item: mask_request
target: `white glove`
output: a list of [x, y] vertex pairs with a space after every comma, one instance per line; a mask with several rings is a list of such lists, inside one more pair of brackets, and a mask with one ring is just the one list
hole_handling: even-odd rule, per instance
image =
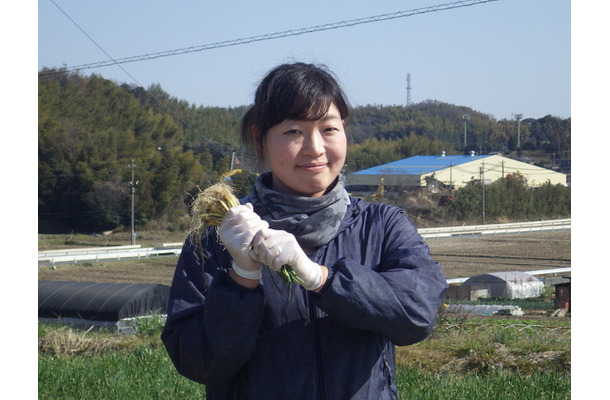
[[291, 266], [297, 276], [303, 280], [302, 286], [308, 290], [317, 290], [323, 283], [323, 277], [320, 265], [310, 260], [299, 245], [294, 235], [282, 230], [264, 229], [256, 234], [252, 242], [252, 252], [251, 257], [260, 261], [274, 270], [279, 271], [283, 265]]
[[235, 206], [227, 211], [219, 228], [219, 237], [222, 243], [233, 258], [233, 268], [238, 275], [248, 279], [260, 279], [261, 275], [262, 264], [250, 258], [249, 254], [251, 247], [252, 240], [257, 232], [268, 227], [268, 223], [264, 221], [254, 212], [251, 203], [244, 205]]

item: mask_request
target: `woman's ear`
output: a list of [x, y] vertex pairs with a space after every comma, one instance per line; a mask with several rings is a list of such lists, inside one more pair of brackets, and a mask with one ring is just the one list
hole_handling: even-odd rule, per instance
[[264, 149], [262, 133], [260, 131], [256, 126], [252, 126], [250, 130], [251, 139], [257, 151], [260, 158], [264, 160]]

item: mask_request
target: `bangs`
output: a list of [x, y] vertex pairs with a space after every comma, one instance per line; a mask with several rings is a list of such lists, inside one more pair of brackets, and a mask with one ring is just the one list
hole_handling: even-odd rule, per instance
[[281, 65], [272, 70], [262, 81], [256, 90], [254, 104], [246, 113], [242, 119], [240, 131], [245, 144], [252, 141], [252, 129], [255, 128], [260, 134], [256, 140], [260, 141], [271, 127], [287, 119], [314, 121], [323, 118], [333, 104], [337, 107], [342, 120], [347, 120], [350, 108], [344, 93], [331, 73], [327, 71], [325, 67], [318, 67], [312, 64], [297, 63]]
[[284, 115], [289, 116], [285, 119], [297, 120], [314, 121], [323, 118], [327, 113], [334, 100], [328, 95], [324, 96], [318, 97], [300, 97], [293, 98], [293, 102], [289, 106]]
[[269, 110], [269, 114], [274, 116], [268, 127], [272, 126], [286, 119], [314, 121], [323, 118], [327, 113], [332, 103], [338, 108], [342, 119], [347, 118], [349, 112], [348, 107], [341, 89], [324, 73], [320, 71], [309, 71], [300, 79], [295, 79], [288, 81], [284, 80], [275, 92], [275, 97], [272, 105]]

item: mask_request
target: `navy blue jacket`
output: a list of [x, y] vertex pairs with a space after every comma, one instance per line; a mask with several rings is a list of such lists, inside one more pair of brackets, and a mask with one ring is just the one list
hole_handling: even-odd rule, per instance
[[261, 284], [252, 291], [237, 284], [227, 275], [232, 259], [213, 233], [204, 239], [204, 268], [187, 240], [178, 261], [170, 295], [168, 316], [162, 339], [177, 370], [186, 377], [205, 384], [207, 400], [230, 399], [298, 400], [335, 399], [397, 399], [395, 372], [395, 345], [408, 345], [423, 340], [431, 330], [447, 284], [439, 264], [431, 259], [428, 247], [402, 209], [387, 204], [374, 204], [352, 197], [336, 238], [309, 255], [312, 260], [329, 268], [329, 278], [319, 293], [305, 291], [300, 285], [293, 285], [290, 300], [287, 286], [264, 268]]

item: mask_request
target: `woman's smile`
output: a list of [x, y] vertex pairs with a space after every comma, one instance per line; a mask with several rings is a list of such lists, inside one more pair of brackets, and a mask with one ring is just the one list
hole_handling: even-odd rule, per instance
[[333, 184], [344, 166], [347, 150], [347, 140], [339, 110], [332, 103], [326, 114], [318, 120], [286, 120], [270, 128], [264, 140], [262, 153], [272, 172], [273, 178], [273, 189], [282, 193], [302, 196], [317, 197], [323, 195], [328, 188]]
[[296, 168], [301, 169], [307, 172], [313, 172], [315, 173], [323, 171], [327, 169], [328, 163], [309, 163], [307, 164], [298, 165]]

